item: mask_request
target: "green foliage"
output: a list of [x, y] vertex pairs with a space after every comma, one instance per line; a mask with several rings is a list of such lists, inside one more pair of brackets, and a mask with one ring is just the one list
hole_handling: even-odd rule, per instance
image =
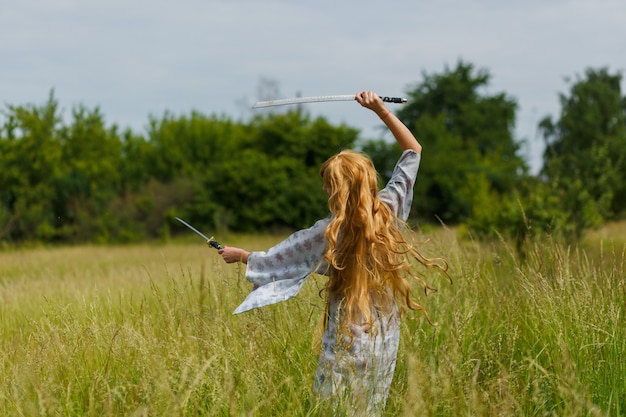
[[47, 240], [55, 238], [53, 200], [56, 192], [54, 181], [62, 165], [62, 149], [56, 137], [60, 120], [57, 109], [58, 105], [51, 92], [48, 101], [43, 106], [9, 106], [3, 130], [0, 178], [1, 203], [5, 211], [12, 213], [8, 216], [12, 221], [5, 227], [4, 234], [5, 238], [34, 240], [39, 239]]
[[526, 244], [541, 233], [549, 233], [555, 238], [564, 238], [570, 241], [580, 239], [585, 231], [598, 226], [604, 221], [619, 218], [626, 211], [624, 201], [626, 173], [626, 100], [621, 95], [620, 89], [621, 75], [610, 75], [606, 69], [586, 71], [586, 79], [579, 79], [572, 86], [570, 96], [560, 95], [562, 109], [560, 117], [555, 123], [548, 116], [539, 123], [547, 144], [544, 157], [545, 165], [539, 178], [520, 177], [511, 193], [496, 195], [481, 194], [483, 210], [474, 210], [472, 217], [467, 222], [469, 228], [479, 236], [491, 236], [498, 234], [514, 238], [520, 255], [524, 255]]
[[313, 119], [299, 111], [254, 118], [247, 124], [192, 112], [190, 116], [177, 116], [167, 113], [160, 119], [151, 118], [146, 138], [127, 130], [120, 134], [116, 126], [107, 127], [99, 109], [89, 110], [82, 106], [73, 109], [71, 123], [62, 124], [57, 104], [52, 93], [44, 106], [8, 106], [0, 135], [0, 191], [0, 240], [17, 242], [30, 240], [74, 242], [130, 242], [145, 239], [169, 239], [174, 216], [180, 215], [205, 229], [245, 231], [306, 227], [327, 214], [326, 200], [318, 170], [322, 162], [339, 149], [354, 146], [358, 131], [345, 126], [334, 127], [322, 118]]
[[327, 215], [326, 197], [322, 190], [322, 182], [319, 176], [319, 168], [324, 161], [342, 147], [352, 147], [356, 139], [356, 130], [344, 127], [332, 127], [322, 118], [313, 120], [299, 112], [290, 112], [283, 115], [271, 115], [266, 118], [253, 119], [251, 134], [233, 156], [215, 164], [213, 172], [204, 178], [203, 185], [210, 193], [215, 204], [214, 210], [227, 215], [211, 226], [239, 231], [252, 230], [266, 230], [270, 228], [301, 228], [311, 225], [314, 221]]
[[208, 117], [193, 111], [190, 117], [184, 116], [176, 117], [167, 112], [160, 120], [151, 117], [147, 140], [151, 150], [146, 156], [145, 167], [149, 175], [160, 181], [167, 182], [179, 176], [202, 176], [211, 171], [216, 163], [234, 157], [239, 149], [249, 143], [249, 129], [244, 125], [234, 123], [227, 119], [221, 119], [214, 116]]
[[[626, 98], [622, 96], [620, 85], [622, 78], [621, 73], [611, 74], [605, 69], [587, 69], [584, 78], [578, 77], [572, 85], [568, 96], [560, 94], [561, 110], [560, 116], [555, 122], [549, 117], [544, 118], [540, 124], [547, 145], [544, 155], [543, 175], [555, 184], [565, 200], [576, 213], [594, 210], [601, 219], [614, 219], [626, 213], [626, 120]], [[577, 196], [581, 192], [585, 194], [581, 197]]]
[[[323, 117], [313, 118], [299, 109], [280, 114], [265, 113], [245, 122], [195, 112], [178, 116], [167, 112], [160, 118], [150, 117], [145, 135], [107, 125], [100, 110], [76, 106], [65, 124], [52, 91], [44, 105], [6, 106], [0, 132], [0, 242], [130, 242], [146, 239], [168, 239], [172, 233], [185, 233], [173, 219], [176, 215], [215, 233], [295, 229], [304, 227], [329, 214], [318, 170], [323, 161], [341, 149], [358, 147], [371, 156], [384, 183], [389, 177], [401, 150], [394, 141], [357, 139], [358, 131], [346, 125], [333, 126]], [[589, 70], [573, 84], [569, 96], [561, 95], [562, 113], [556, 122], [547, 117], [539, 124], [546, 139], [545, 166], [539, 178], [529, 177], [512, 132], [517, 104], [504, 93], [489, 93], [490, 73], [462, 61], [440, 74], [424, 74], [424, 80], [408, 92], [409, 102], [397, 114], [416, 135], [424, 148], [411, 219], [425, 224], [442, 221], [448, 224], [464, 224], [474, 236], [491, 237], [498, 234], [517, 239], [520, 248], [532, 237], [544, 232], [569, 238], [579, 238], [587, 228], [626, 215], [626, 101], [620, 92], [621, 74], [612, 75], [606, 70]]]
[[424, 147], [424, 160], [420, 169], [419, 180], [415, 192], [416, 210], [428, 221], [433, 221], [436, 216], [446, 222], [456, 223], [468, 220], [480, 209], [472, 196], [474, 184], [465, 182], [469, 175], [473, 181], [485, 182], [490, 194], [496, 197], [508, 193], [515, 185], [518, 178], [526, 169], [524, 162], [517, 154], [519, 146], [513, 138], [516, 104], [514, 100], [501, 93], [489, 95], [482, 92], [489, 86], [490, 74], [485, 70], [475, 70], [472, 64], [458, 62], [455, 69], [446, 68], [443, 74], [424, 75], [424, 81], [408, 92], [409, 102], [398, 114], [401, 120], [412, 129]]
[[530, 177], [520, 182], [517, 189], [513, 192], [504, 196], [493, 195], [484, 184], [474, 195], [476, 205], [480, 208], [466, 224], [472, 234], [482, 239], [497, 240], [504, 238], [511, 239], [515, 242], [515, 248], [517, 253], [521, 258], [525, 258], [527, 249], [536, 239], [548, 234], [556, 238], [560, 236], [569, 238], [574, 235], [572, 216], [562, 209], [562, 203], [558, 195], [553, 188], [535, 178]]
[[60, 129], [58, 140], [62, 148], [62, 163], [54, 179], [56, 187], [55, 197], [53, 202], [58, 223], [57, 229], [60, 237], [73, 241], [87, 241], [94, 235], [95, 221], [104, 214], [109, 202], [119, 194], [121, 187], [121, 141], [115, 127], [107, 130], [103, 117], [97, 108], [91, 112], [81, 106], [73, 110], [73, 123]]

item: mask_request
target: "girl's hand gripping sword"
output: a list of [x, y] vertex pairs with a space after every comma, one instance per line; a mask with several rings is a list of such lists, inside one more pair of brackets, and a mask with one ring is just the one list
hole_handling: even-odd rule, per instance
[[223, 245], [219, 243], [212, 237], [209, 238], [189, 224], [183, 220], [175, 216], [176, 220], [177, 220], [199, 235], [205, 239], [207, 244], [211, 247], [212, 247], [218, 250], [223, 249]]

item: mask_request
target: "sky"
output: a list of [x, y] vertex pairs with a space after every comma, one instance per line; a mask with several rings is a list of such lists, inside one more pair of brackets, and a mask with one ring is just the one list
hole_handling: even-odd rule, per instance
[[[557, 118], [560, 112], [559, 93], [568, 94], [571, 81], [583, 76], [586, 69], [608, 68], [611, 73], [626, 71], [626, 0], [429, 0], [334, 0], [299, 1], [295, 0], [5, 0], [0, 3], [0, 110], [5, 111], [9, 105], [44, 105], [52, 89], [66, 121], [71, 120], [72, 109], [80, 105], [90, 109], [99, 108], [107, 124], [144, 134], [150, 117], [160, 118], [167, 112], [181, 117], [194, 111], [246, 121], [254, 113], [250, 106], [259, 99], [260, 86], [276, 85], [279, 98], [343, 94], [372, 90], [383, 96], [402, 96], [422, 82], [425, 74], [440, 74], [462, 61], [488, 71], [492, 77], [485, 94], [504, 93], [518, 103], [514, 137], [523, 143], [521, 152], [534, 173], [540, 168], [543, 143], [536, 126], [546, 116]], [[381, 138], [385, 133], [375, 115], [354, 102], [310, 103], [305, 108], [313, 116], [359, 129], [363, 138]], [[401, 106], [389, 104], [391, 111]]]

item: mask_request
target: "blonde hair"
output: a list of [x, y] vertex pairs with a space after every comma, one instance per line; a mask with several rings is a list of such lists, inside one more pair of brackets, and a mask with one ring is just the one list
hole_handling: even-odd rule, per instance
[[328, 205], [333, 216], [324, 234], [328, 244], [324, 257], [329, 266], [329, 280], [326, 286], [327, 296], [339, 296], [342, 300], [343, 319], [342, 327], [346, 328], [351, 323], [374, 324], [372, 307], [388, 312], [394, 300], [388, 295], [390, 289], [395, 299], [402, 300], [399, 308], [423, 311], [430, 322], [427, 312], [411, 295], [407, 277], [412, 276], [420, 282], [425, 292], [432, 290], [421, 277], [414, 273], [411, 258], [428, 268], [438, 268], [446, 272], [447, 264], [442, 259], [430, 260], [420, 255], [404, 237], [401, 230], [405, 225], [378, 196], [378, 174], [371, 160], [364, 154], [349, 150], [345, 150], [328, 159], [321, 167], [320, 174], [329, 193]]

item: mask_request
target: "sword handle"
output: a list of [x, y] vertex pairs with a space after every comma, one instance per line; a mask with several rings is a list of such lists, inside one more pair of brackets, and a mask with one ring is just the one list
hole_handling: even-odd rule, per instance
[[398, 97], [389, 97], [385, 96], [383, 97], [379, 97], [381, 98], [383, 102], [393, 103], [402, 104], [407, 102], [407, 99]]
[[207, 240], [207, 244], [211, 247], [215, 248], [215, 249], [219, 250], [223, 249], [223, 245], [222, 245], [215, 240], [213, 239], [209, 239], [211, 240]]

